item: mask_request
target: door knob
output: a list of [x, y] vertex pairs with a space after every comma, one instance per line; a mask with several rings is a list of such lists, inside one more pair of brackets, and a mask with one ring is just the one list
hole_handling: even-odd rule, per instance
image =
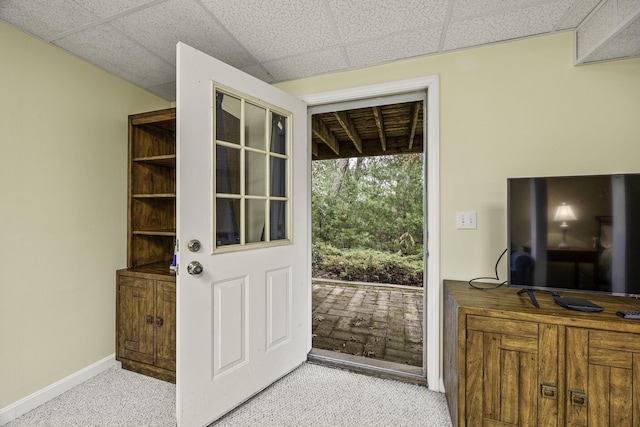
[[187, 268], [187, 272], [191, 275], [198, 275], [202, 273], [203, 269], [203, 268], [202, 264], [197, 261], [193, 261], [188, 264]]

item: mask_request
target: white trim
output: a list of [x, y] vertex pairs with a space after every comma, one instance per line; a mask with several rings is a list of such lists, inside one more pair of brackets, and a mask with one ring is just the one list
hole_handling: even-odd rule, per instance
[[115, 354], [111, 355], [62, 379], [17, 401], [3, 408], [0, 408], [0, 426], [4, 425], [14, 420], [24, 414], [53, 399], [78, 385], [116, 365]]
[[426, 375], [430, 390], [444, 392], [444, 385], [442, 375], [442, 352], [441, 341], [442, 327], [441, 323], [442, 289], [440, 274], [440, 230], [439, 155], [439, 75], [428, 76], [398, 81], [326, 92], [304, 95], [299, 97], [311, 107], [324, 104], [335, 103], [379, 96], [394, 95], [407, 92], [426, 91], [427, 95], [427, 158], [426, 162], [427, 170], [427, 206], [426, 217], [428, 222], [427, 229], [428, 242], [427, 257], [426, 321], [427, 353]]

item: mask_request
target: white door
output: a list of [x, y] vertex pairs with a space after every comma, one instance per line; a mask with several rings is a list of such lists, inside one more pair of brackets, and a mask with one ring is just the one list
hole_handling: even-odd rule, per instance
[[[177, 414], [179, 426], [203, 426], [215, 420], [305, 361], [308, 350], [307, 337], [310, 330], [310, 274], [308, 226], [308, 173], [309, 163], [306, 103], [181, 43], [177, 47], [177, 137], [178, 155], [177, 226], [179, 245], [178, 259]], [[188, 244], [196, 240], [201, 243], [199, 249]]]

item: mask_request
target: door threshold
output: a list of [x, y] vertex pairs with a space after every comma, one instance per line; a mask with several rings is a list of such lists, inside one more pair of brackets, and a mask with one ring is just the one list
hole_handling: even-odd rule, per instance
[[339, 368], [363, 374], [387, 379], [391, 379], [427, 386], [427, 380], [421, 367], [412, 366], [386, 361], [361, 357], [333, 351], [312, 348], [307, 357], [307, 362], [315, 364]]

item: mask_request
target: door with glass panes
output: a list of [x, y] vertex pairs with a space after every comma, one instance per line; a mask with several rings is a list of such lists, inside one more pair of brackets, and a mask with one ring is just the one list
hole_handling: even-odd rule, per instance
[[178, 237], [179, 241], [177, 411], [179, 426], [205, 425], [218, 418], [299, 365], [306, 359], [310, 312], [310, 286], [308, 222], [308, 179], [309, 161], [306, 106], [302, 101], [183, 44], [178, 44], [177, 138], [178, 150]]

